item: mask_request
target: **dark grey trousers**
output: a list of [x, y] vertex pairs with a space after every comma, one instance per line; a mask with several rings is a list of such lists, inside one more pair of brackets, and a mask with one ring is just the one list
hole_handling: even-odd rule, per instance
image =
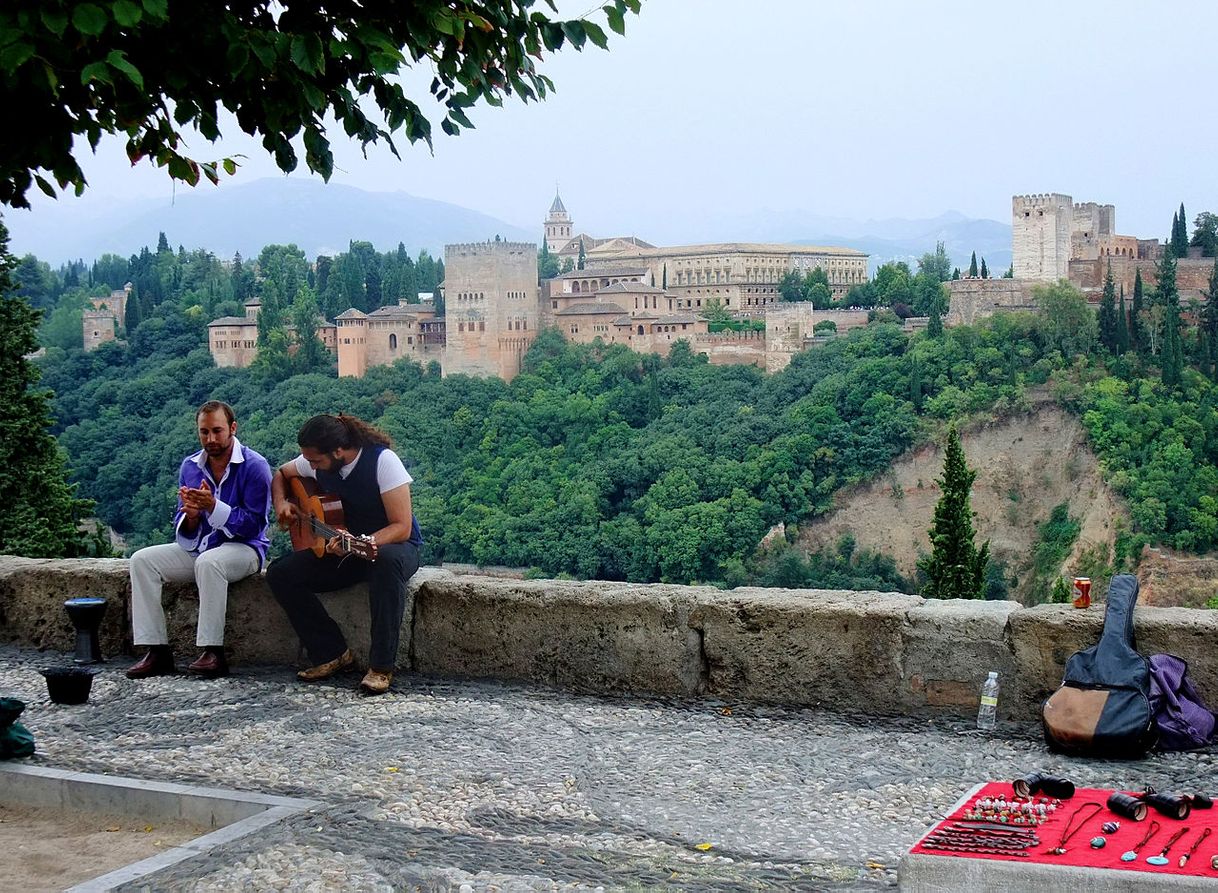
[[275, 560], [268, 568], [267, 581], [276, 599], [283, 608], [314, 665], [334, 660], [346, 650], [347, 645], [341, 630], [325, 609], [317, 594], [339, 590], [361, 582], [368, 584], [371, 636], [370, 667], [391, 671], [395, 666], [406, 600], [406, 583], [419, 567], [418, 549], [410, 543], [379, 545], [377, 561], [370, 562], [356, 556], [349, 556], [344, 559], [329, 555], [319, 558], [308, 550], [293, 553]]

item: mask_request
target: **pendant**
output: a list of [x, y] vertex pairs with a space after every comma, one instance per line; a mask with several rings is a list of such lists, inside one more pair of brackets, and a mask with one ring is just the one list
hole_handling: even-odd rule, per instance
[[1090, 846], [1095, 849], [1102, 849], [1106, 844], [1106, 838], [1102, 836], [1098, 836], [1091, 839]]
[[1131, 850], [1126, 852], [1121, 855], [1121, 861], [1126, 862], [1131, 862], [1136, 860], [1137, 856], [1136, 852]]
[[1063, 847], [1056, 847], [1046, 851], [1051, 855], [1063, 855], [1066, 853], [1066, 849]]
[[1164, 855], [1156, 855], [1147, 858], [1147, 863], [1158, 866], [1166, 865], [1169, 861]]

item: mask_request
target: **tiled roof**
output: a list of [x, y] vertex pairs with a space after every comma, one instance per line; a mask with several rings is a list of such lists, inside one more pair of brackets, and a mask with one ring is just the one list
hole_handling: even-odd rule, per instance
[[598, 294], [615, 293], [625, 293], [636, 294], [640, 293], [649, 294], [661, 294], [665, 293], [662, 288], [639, 282], [619, 282], [599, 289]]
[[572, 270], [561, 274], [555, 279], [609, 278], [617, 276], [644, 275], [649, 271], [644, 267], [599, 267], [594, 269]]
[[556, 316], [592, 315], [619, 314], [624, 313], [624, 308], [612, 303], [589, 301], [577, 303], [565, 309], [556, 312]]
[[336, 320], [358, 318], [366, 318], [367, 315], [355, 308], [349, 308], [337, 316], [336, 315]]
[[245, 317], [229, 316], [215, 319], [208, 324], [209, 327], [226, 326], [234, 326], [238, 325], [256, 327], [258, 322]]
[[556, 190], [556, 194], [550, 210], [550, 214], [559, 213], [566, 213], [566, 210]]

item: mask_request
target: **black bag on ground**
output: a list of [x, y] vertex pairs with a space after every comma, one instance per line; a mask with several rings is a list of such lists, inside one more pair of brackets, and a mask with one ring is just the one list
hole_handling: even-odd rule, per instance
[[1062, 686], [1043, 704], [1043, 723], [1046, 742], [1051, 749], [1080, 756], [1123, 758], [1143, 756], [1154, 746], [1157, 734], [1150, 705], [1150, 670], [1148, 660], [1137, 652], [1134, 634], [1134, 609], [1139, 589], [1136, 577], [1128, 574], [1114, 576], [1109, 586], [1103, 631], [1099, 643], [1091, 648], [1076, 652], [1066, 662]]
[[17, 719], [25, 708], [25, 703], [15, 698], [0, 698], [0, 759], [6, 759], [30, 756], [36, 750], [33, 736]]

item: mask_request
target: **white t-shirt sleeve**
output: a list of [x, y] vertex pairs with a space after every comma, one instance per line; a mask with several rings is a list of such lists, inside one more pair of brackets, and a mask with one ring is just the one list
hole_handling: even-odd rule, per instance
[[411, 483], [413, 479], [404, 466], [399, 456], [389, 449], [385, 449], [379, 455], [377, 469], [377, 480], [379, 492], [384, 493], [406, 484]]
[[298, 455], [293, 461], [297, 474], [303, 478], [316, 480], [316, 472], [306, 459], [302, 455]]

